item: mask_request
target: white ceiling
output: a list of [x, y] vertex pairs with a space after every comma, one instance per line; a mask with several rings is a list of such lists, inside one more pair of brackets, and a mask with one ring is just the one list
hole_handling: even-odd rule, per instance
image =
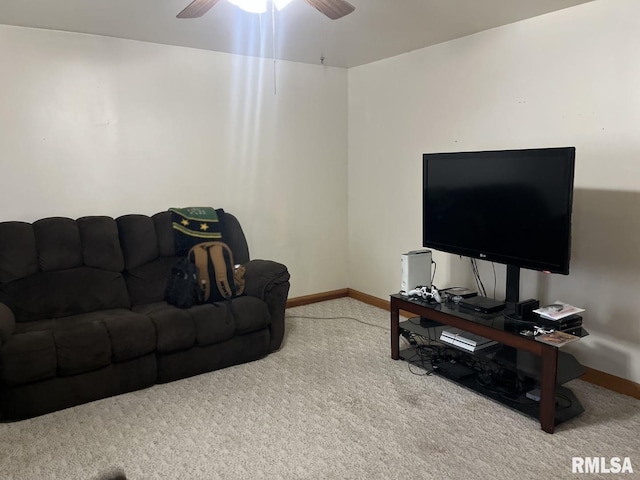
[[[319, 64], [323, 56], [325, 66], [353, 67], [521, 20], [584, 3], [593, 0], [349, 0], [357, 9], [342, 19], [332, 21], [302, 0], [295, 0], [275, 16], [276, 59]], [[191, 0], [0, 0], [0, 24], [24, 26], [93, 34], [254, 56], [273, 57], [272, 22], [271, 15], [260, 15], [246, 13], [226, 1], [220, 2], [200, 19], [176, 19], [177, 15]]]

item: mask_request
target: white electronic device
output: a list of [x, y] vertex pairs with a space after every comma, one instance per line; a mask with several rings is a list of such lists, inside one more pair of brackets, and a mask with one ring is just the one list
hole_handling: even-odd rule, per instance
[[481, 336], [467, 332], [457, 328], [451, 328], [443, 331], [441, 334], [440, 341], [460, 348], [467, 351], [473, 352], [484, 349], [497, 344], [497, 342]]
[[408, 292], [419, 287], [431, 288], [431, 274], [432, 252], [429, 250], [415, 250], [401, 255], [401, 292]]

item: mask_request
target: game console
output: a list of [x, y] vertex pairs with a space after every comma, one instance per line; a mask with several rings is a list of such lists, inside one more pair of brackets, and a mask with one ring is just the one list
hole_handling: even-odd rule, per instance
[[484, 296], [476, 296], [460, 300], [458, 305], [462, 308], [473, 310], [473, 311], [486, 314], [491, 313], [498, 312], [504, 309], [506, 305], [505, 302], [498, 301]]
[[431, 288], [431, 274], [432, 252], [429, 250], [415, 250], [401, 255], [401, 292], [408, 292], [419, 287]]
[[479, 335], [473, 334], [457, 328], [452, 328], [442, 331], [440, 341], [454, 346], [470, 352], [473, 352], [485, 349], [492, 346], [496, 345], [498, 342], [486, 338]]

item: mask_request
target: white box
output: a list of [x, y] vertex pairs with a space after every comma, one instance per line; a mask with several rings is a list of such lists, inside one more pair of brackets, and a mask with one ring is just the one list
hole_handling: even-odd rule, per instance
[[424, 287], [431, 288], [431, 274], [432, 252], [429, 250], [416, 250], [401, 255], [401, 291], [407, 292], [418, 287]]

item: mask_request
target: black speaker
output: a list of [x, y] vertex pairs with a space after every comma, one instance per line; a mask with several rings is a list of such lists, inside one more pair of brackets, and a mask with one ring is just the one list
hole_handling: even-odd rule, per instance
[[537, 319], [537, 315], [532, 311], [539, 308], [540, 304], [538, 300], [533, 299], [529, 299], [516, 303], [516, 316], [522, 320], [529, 321], [534, 321]]

